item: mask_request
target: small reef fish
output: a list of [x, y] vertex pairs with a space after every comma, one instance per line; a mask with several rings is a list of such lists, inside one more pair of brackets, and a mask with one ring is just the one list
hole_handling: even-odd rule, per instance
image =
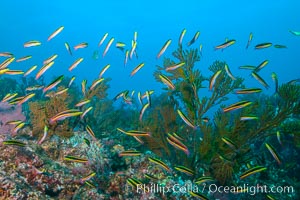
[[39, 145], [41, 145], [44, 141], [48, 134], [48, 128], [45, 124], [44, 128], [44, 132], [43, 136], [38, 142]]
[[69, 89], [70, 88], [66, 88], [64, 89], [63, 89], [59, 91], [58, 90], [55, 94], [54, 92], [54, 96], [60, 95], [68, 91]]
[[55, 54], [51, 56], [50, 57], [43, 61], [44, 66], [45, 65], [55, 60], [58, 56], [59, 55]]
[[63, 43], [65, 44], [65, 47], [69, 54], [72, 56], [72, 52], [70, 46], [67, 42]]
[[13, 130], [12, 132], [15, 134], [26, 125], [25, 122], [20, 122], [22, 123], [17, 124]]
[[84, 138], [84, 142], [90, 147], [90, 141], [86, 138]]
[[95, 140], [96, 140], [96, 137], [93, 131], [89, 125], [86, 125], [85, 129], [87, 132], [87, 134], [88, 132], [90, 136]]
[[95, 80], [94, 81], [90, 87], [89, 90], [90, 92], [92, 90], [103, 81], [104, 81], [104, 78], [99, 78]]
[[69, 82], [68, 87], [70, 87], [75, 80], [77, 78], [74, 76], [73, 75]]
[[70, 117], [74, 117], [78, 116], [82, 114], [82, 112], [76, 109], [73, 109], [69, 110], [63, 111], [57, 114], [51, 118], [50, 119], [49, 121], [51, 125], [52, 124], [56, 122], [56, 121], [60, 121]]
[[132, 58], [137, 46], [137, 42], [133, 41], [132, 46], [132, 47], [129, 54], [129, 58], [132, 59]]
[[260, 83], [267, 89], [269, 88], [269, 86], [262, 77], [259, 76], [256, 72], [252, 72], [251, 75]]
[[7, 140], [3, 141], [3, 144], [6, 145], [10, 145], [24, 147], [26, 146], [26, 144], [22, 142], [15, 140]]
[[235, 110], [242, 108], [243, 108], [252, 104], [252, 102], [248, 101], [240, 101], [240, 102], [232, 104], [229, 106], [225, 108], [223, 108], [223, 112], [227, 112]]
[[198, 38], [200, 34], [200, 33], [201, 32], [197, 31], [191, 41], [188, 42], [187, 46], [191, 46], [194, 42], [195, 43]]
[[162, 74], [159, 74], [159, 77], [163, 83], [167, 86], [168, 86], [169, 89], [174, 90], [175, 90], [175, 86], [170, 79], [166, 76]]
[[247, 94], [258, 93], [262, 92], [262, 89], [258, 88], [248, 88], [246, 89], [236, 90], [235, 93], [238, 94]]
[[142, 182], [136, 179], [132, 178], [128, 178], [127, 181], [127, 183], [133, 187], [133, 188], [137, 188], [140, 184], [144, 184]]
[[0, 57], [13, 57], [13, 54], [9, 52], [0, 52]]
[[15, 59], [15, 57], [10, 57], [8, 58], [1, 63], [0, 65], [0, 69], [4, 69], [7, 68], [8, 65], [12, 63]]
[[175, 166], [174, 169], [176, 169], [176, 170], [184, 173], [190, 176], [194, 176], [195, 174], [196, 173], [192, 170], [184, 166]]
[[130, 75], [131, 77], [137, 73], [144, 65], [144, 63], [140, 63], [137, 67], [133, 69]]
[[144, 104], [144, 105], [140, 111], [139, 117], [139, 121], [142, 121], [143, 116], [146, 110], [150, 105], [149, 101], [148, 103]]
[[229, 40], [215, 47], [215, 50], [222, 49], [224, 49], [232, 45], [237, 41], [233, 39], [231, 40]]
[[49, 41], [59, 34], [64, 28], [64, 26], [62, 26], [60, 27], [53, 32], [48, 38], [47, 41]]
[[23, 77], [27, 76], [33, 72], [37, 67], [37, 65], [35, 65], [33, 66], [26, 71], [23, 76], [25, 76]]
[[150, 132], [140, 131], [135, 130], [125, 131], [119, 128], [117, 128], [117, 130], [127, 135], [132, 136], [151, 136], [151, 133]]
[[209, 84], [209, 88], [211, 91], [219, 75], [221, 74], [222, 70], [220, 70], [216, 72], [211, 78]]
[[237, 146], [233, 141], [226, 137], [223, 137], [221, 138], [224, 143], [228, 145], [228, 146], [234, 150], [238, 149], [237, 148]]
[[54, 61], [50, 62], [44, 65], [38, 72], [35, 77], [35, 80], [37, 80], [51, 67], [54, 63]]
[[12, 75], [19, 75], [24, 74], [24, 71], [20, 70], [7, 70], [3, 73], [5, 74]]
[[265, 143], [266, 148], [267, 148], [273, 157], [277, 162], [280, 166], [281, 162], [281, 161], [278, 154], [275, 150], [274, 147], [267, 143]]
[[139, 151], [131, 150], [127, 150], [129, 151], [123, 151], [119, 153], [119, 157], [128, 156], [140, 156], [142, 153]]
[[80, 107], [91, 102], [90, 101], [89, 99], [85, 99], [81, 101], [76, 104], [75, 107]]
[[32, 41], [25, 42], [24, 44], [24, 48], [33, 47], [42, 45], [41, 44], [41, 42], [36, 40], [32, 40]]
[[99, 76], [97, 77], [102, 78], [103, 74], [110, 68], [110, 64], [107, 64], [107, 65], [103, 67], [103, 68], [99, 74]]
[[124, 67], [125, 67], [128, 61], [129, 55], [129, 50], [126, 50], [125, 54], [124, 63]]
[[35, 93], [31, 93], [25, 96], [19, 101], [17, 105], [20, 105], [26, 102], [30, 99], [34, 97], [35, 95]]
[[93, 172], [91, 173], [85, 177], [81, 179], [81, 181], [82, 183], [88, 181], [89, 180], [96, 175], [96, 172]]
[[278, 78], [275, 72], [272, 72], [271, 76], [273, 81], [274, 81], [275, 85], [275, 93], [279, 92], [278, 91], [279, 84], [278, 83]]
[[253, 71], [257, 73], [258, 72], [270, 62], [267, 60], [265, 60], [257, 66]]
[[82, 119], [83, 119], [85, 115], [93, 109], [92, 105], [91, 107], [88, 108], [84, 111], [83, 112], [80, 117]]
[[16, 62], [20, 62], [25, 61], [32, 58], [32, 56], [30, 55], [26, 56], [20, 58], [16, 60]]
[[240, 179], [243, 179], [251, 175], [258, 173], [267, 169], [266, 167], [260, 166], [256, 166], [246, 171], [240, 175]]
[[81, 85], [81, 89], [83, 96], [86, 96], [86, 87], [87, 81], [85, 78], [83, 81], [82, 79]]
[[189, 126], [195, 130], [196, 128], [197, 130], [197, 126], [192, 123], [192, 122], [184, 113], [183, 114], [181, 110], [177, 109], [177, 112], [182, 120]]
[[247, 65], [243, 65], [245, 66], [240, 66], [239, 69], [244, 69], [251, 70], [255, 70], [256, 67], [255, 66]]
[[300, 31], [295, 31], [289, 30], [290, 33], [296, 36], [300, 36]]
[[105, 56], [107, 53], [114, 40], [114, 38], [112, 37], [107, 44], [107, 45], [103, 53], [102, 57], [106, 57]]
[[55, 87], [63, 80], [64, 76], [65, 75], [62, 75], [57, 78], [55, 80], [45, 87], [44, 86], [43, 93], [44, 93], [49, 90], [53, 89]]
[[232, 80], [236, 80], [236, 79], [232, 74], [227, 64], [226, 63], [224, 67], [227, 74]]
[[125, 51], [124, 50], [126, 46], [126, 44], [122, 42], [117, 42], [116, 44], [116, 48], [120, 49], [121, 51]]
[[4, 96], [1, 102], [3, 103], [8, 101], [12, 99], [18, 95], [18, 93], [11, 93], [13, 94], [9, 93], [8, 94]]
[[185, 65], [185, 62], [182, 62], [168, 67], [164, 70], [168, 71], [172, 71], [177, 69]]
[[82, 62], [84, 58], [79, 58], [69, 67], [69, 71], [71, 71], [75, 68]]
[[74, 156], [70, 156], [68, 155], [64, 157], [64, 160], [67, 161], [75, 162], [82, 163], [87, 163], [88, 161], [88, 159], [78, 157]]
[[100, 41], [99, 40], [98, 47], [100, 47], [101, 46], [107, 37], [108, 35], [108, 33], [105, 33]]
[[244, 116], [240, 117], [240, 120], [243, 121], [253, 120], [257, 120], [260, 119], [256, 116]]
[[80, 43], [78, 45], [74, 46], [74, 50], [78, 50], [79, 49], [88, 47], [88, 43], [84, 42]]
[[171, 43], [173, 41], [170, 39], [168, 40], [167, 40], [157, 55], [157, 58], [158, 60], [161, 56], [166, 50]]
[[164, 163], [164, 162], [160, 160], [155, 158], [149, 157], [149, 159], [148, 157], [149, 161], [158, 165], [165, 169], [165, 170], [169, 172], [170, 170], [171, 172], [171, 170], [168, 165]]
[[158, 178], [150, 174], [146, 173], [144, 174], [145, 178], [152, 180], [158, 180]]
[[179, 39], [178, 43], [180, 47], [182, 44], [183, 38], [187, 30], [184, 28], [181, 33]]
[[93, 188], [96, 188], [96, 185], [92, 183], [92, 182], [88, 180], [89, 181], [85, 181], [84, 183], [89, 186]]
[[272, 43], [266, 42], [268, 43], [261, 43], [256, 45], [255, 48], [256, 49], [263, 49], [268, 48], [272, 46]]
[[282, 49], [283, 48], [287, 48], [287, 46], [278, 44], [276, 44], [275, 43], [274, 48]]
[[282, 145], [281, 136], [280, 131], [277, 131], [276, 133], [277, 139], [280, 145]]
[[252, 31], [249, 35], [249, 37], [246, 47], [247, 50], [248, 48], [249, 47], [251, 42], [253, 38], [253, 34]]
[[178, 149], [183, 151], [185, 153], [187, 154], [185, 155], [189, 156], [190, 153], [187, 147], [179, 140], [174, 136], [170, 134], [169, 133], [167, 138], [166, 138], [169, 144], [170, 144], [174, 147]]

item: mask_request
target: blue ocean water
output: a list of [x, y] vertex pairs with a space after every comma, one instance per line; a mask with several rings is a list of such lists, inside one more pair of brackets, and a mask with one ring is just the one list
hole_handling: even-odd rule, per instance
[[[187, 32], [184, 38], [184, 45], [190, 40], [198, 30], [202, 34], [192, 47], [198, 48], [201, 43], [203, 47], [203, 56], [196, 67], [209, 74], [208, 68], [215, 60], [226, 61], [230, 67], [233, 74], [243, 76], [246, 80], [247, 85], [253, 87], [260, 86], [256, 80], [246, 74], [250, 73], [246, 70], [237, 69], [242, 65], [257, 65], [268, 58], [269, 64], [259, 73], [271, 86], [270, 90], [274, 90], [270, 73], [277, 72], [280, 84], [299, 77], [299, 71], [298, 64], [300, 59], [297, 55], [300, 37], [295, 37], [288, 30], [299, 30], [299, 15], [298, 8], [300, 3], [295, 0], [285, 1], [281, 0], [275, 1], [256, 1], [246, 2], [233, 0], [229, 1], [156, 1], [147, 2], [135, 0], [123, 1], [119, 0], [111, 1], [89, 1], [85, 3], [81, 1], [64, 2], [56, 0], [49, 2], [35, 1], [6, 1], [1, 3], [0, 13], [1, 25], [0, 51], [8, 51], [14, 53], [16, 58], [31, 54], [34, 58], [23, 63], [21, 68], [26, 69], [36, 64], [41, 67], [42, 61], [51, 55], [58, 54], [56, 65], [46, 73], [45, 79], [51, 82], [53, 75], [64, 74], [71, 77], [75, 75], [79, 84], [84, 78], [90, 82], [96, 78], [102, 68], [107, 64], [111, 64], [111, 68], [106, 72], [105, 77], [111, 77], [109, 95], [112, 97], [121, 91], [127, 89], [139, 91], [153, 90], [158, 91], [164, 86], [154, 80], [153, 73], [157, 65], [162, 65], [163, 58], [156, 59], [157, 54], [166, 40], [172, 39], [172, 43], [163, 56], [169, 57], [172, 51], [176, 49], [180, 33], [186, 27]], [[118, 49], [112, 47], [103, 59], [102, 53], [107, 42], [113, 36], [115, 40], [126, 43], [130, 48], [135, 30], [138, 32], [138, 59], [131, 60], [126, 67], [123, 66], [124, 54]], [[260, 50], [254, 50], [254, 44], [269, 42], [286, 45], [288, 49], [278, 49], [272, 48]], [[68, 42], [72, 47], [81, 42], [88, 42], [88, 48], [76, 50], [73, 56], [69, 55], [64, 46], [64, 42]], [[214, 51], [214, 46], [223, 43], [226, 38], [235, 39], [237, 43], [223, 51]], [[74, 58], [85, 57], [84, 63], [70, 73], [67, 69], [74, 60]], [[23, 43], [30, 40], [38, 40], [43, 43], [41, 47], [35, 48], [23, 48]], [[46, 42], [48, 36], [60, 26], [66, 27], [57, 37], [50, 42]], [[141, 62], [145, 62], [145, 66], [133, 77], [129, 76], [131, 70]], [[99, 48], [97, 44], [105, 33], [110, 33], [104, 44]], [[250, 32], [254, 33], [250, 48], [246, 50], [245, 48]], [[92, 59], [93, 51], [99, 51], [99, 60]]]

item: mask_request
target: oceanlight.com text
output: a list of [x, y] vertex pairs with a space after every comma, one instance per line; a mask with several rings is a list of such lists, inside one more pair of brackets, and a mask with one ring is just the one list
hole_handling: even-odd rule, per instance
[[260, 184], [254, 185], [245, 184], [238, 186], [222, 186], [214, 184], [203, 184], [200, 186], [192, 184], [181, 185], [179, 184], [174, 184], [173, 186], [169, 186], [158, 184], [139, 184], [136, 188], [136, 192], [141, 194], [142, 193], [162, 193], [163, 195], [167, 193], [190, 193], [188, 192], [202, 193], [206, 192], [211, 194], [216, 193], [222, 193], [226, 194], [231, 193], [233, 194], [244, 193], [251, 195], [254, 195], [260, 193], [268, 194], [283, 193], [294, 193], [294, 189], [293, 186], [276, 186], [258, 185]]

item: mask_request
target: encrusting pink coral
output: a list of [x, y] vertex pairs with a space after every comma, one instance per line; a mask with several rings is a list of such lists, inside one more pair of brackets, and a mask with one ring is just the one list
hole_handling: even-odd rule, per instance
[[9, 103], [5, 102], [0, 102], [0, 134], [10, 134], [15, 127], [15, 125], [11, 125], [7, 124], [6, 123], [13, 120], [20, 120], [25, 121], [26, 117], [23, 115], [22, 110], [22, 106], [14, 105], [10, 105]]

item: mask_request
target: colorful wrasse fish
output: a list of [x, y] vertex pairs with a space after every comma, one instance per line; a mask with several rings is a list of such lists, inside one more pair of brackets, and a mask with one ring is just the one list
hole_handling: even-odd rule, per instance
[[37, 67], [37, 65], [35, 65], [33, 66], [26, 71], [23, 76], [25, 76], [23, 77], [27, 76], [34, 71]]
[[296, 36], [300, 36], [300, 31], [295, 31], [289, 30], [290, 33]]
[[64, 160], [74, 162], [83, 163], [87, 163], [88, 161], [88, 159], [78, 157], [74, 156], [70, 156], [68, 155], [64, 157]]
[[179, 140], [174, 136], [170, 134], [169, 133], [167, 138], [166, 138], [169, 144], [170, 144], [176, 148], [180, 150], [181, 150], [187, 154], [188, 157], [190, 153], [187, 147]]
[[235, 91], [236, 94], [246, 94], [259, 93], [263, 90], [259, 88], [246, 88], [248, 89], [243, 89]]
[[243, 179], [251, 175], [258, 173], [267, 169], [266, 167], [261, 166], [257, 166], [255, 167], [254, 167], [246, 171], [240, 175], [240, 179]]
[[182, 120], [189, 126], [195, 130], [196, 128], [197, 130], [197, 126], [195, 125], [194, 124], [185, 114], [183, 114], [181, 110], [177, 109], [177, 112]]
[[279, 157], [279, 156], [275, 150], [274, 147], [267, 143], [265, 143], [266, 148], [267, 148], [273, 157], [277, 162], [280, 166], [281, 163], [281, 161]]
[[267, 60], [265, 60], [257, 66], [253, 71], [257, 73], [258, 72], [270, 62]]
[[121, 157], [126, 156], [140, 156], [142, 153], [139, 151], [131, 150], [127, 150], [129, 151], [123, 151], [119, 153], [120, 158]]
[[133, 69], [130, 75], [131, 77], [137, 73], [144, 65], [144, 63], [140, 63], [137, 67]]
[[198, 198], [202, 200], [209, 200], [208, 197], [205, 196], [205, 195], [191, 191], [189, 191], [189, 194], [194, 197]]
[[76, 67], [80, 64], [78, 63], [81, 63], [83, 60], [83, 58], [79, 58], [69, 67], [69, 71], [71, 71]]
[[187, 46], [191, 46], [194, 42], [195, 43], [198, 38], [200, 34], [200, 33], [201, 32], [197, 31], [191, 41], [188, 42]]
[[93, 109], [92, 105], [91, 107], [87, 108], [81, 115], [80, 118], [83, 119], [85, 115]]
[[272, 46], [272, 43], [267, 42], [265, 43], [261, 43], [256, 45], [255, 48], [256, 49], [264, 49]]
[[22, 142], [15, 140], [6, 140], [2, 142], [4, 145], [10, 145], [24, 147], [26, 146], [26, 144]]
[[114, 38], [112, 37], [107, 44], [107, 45], [103, 53], [102, 57], [106, 57], [105, 56], [107, 53], [114, 40]]
[[248, 48], [249, 47], [251, 42], [253, 38], [253, 34], [252, 31], [249, 35], [249, 37], [246, 47], [247, 50]]
[[65, 75], [62, 75], [57, 78], [55, 80], [45, 87], [44, 86], [43, 93], [44, 93], [49, 90], [53, 89], [55, 87], [63, 80], [64, 76]]
[[89, 91], [91, 91], [103, 81], [104, 81], [104, 78], [99, 78], [95, 80], [94, 81], [91, 86], [90, 85]]
[[269, 86], [262, 77], [259, 76], [256, 72], [252, 72], [251, 75], [259, 82], [267, 89], [269, 88]]
[[275, 93], [279, 92], [278, 91], [278, 86], [279, 88], [278, 84], [278, 80], [277, 76], [275, 72], [272, 72], [271, 76], [273, 81], [274, 81], [275, 85]]
[[80, 43], [74, 46], [74, 50], [78, 50], [79, 49], [88, 47], [88, 43], [87, 42], [83, 42], [81, 43]]
[[281, 49], [286, 48], [287, 48], [287, 46], [278, 44], [275, 44], [274, 47], [275, 48]]
[[252, 104], [252, 102], [248, 101], [241, 101], [237, 103], [235, 103], [225, 108], [223, 108], [223, 112], [227, 112], [235, 110], [242, 108], [243, 108]]
[[172, 171], [171, 170], [167, 164], [160, 160], [155, 158], [150, 157], [148, 158], [150, 162], [154, 163], [160, 166], [166, 170], [168, 171]]
[[236, 79], [232, 74], [227, 64], [226, 63], [224, 67], [227, 74], [232, 80], [236, 80]]
[[196, 179], [195, 183], [198, 184], [206, 183], [207, 182], [211, 182], [215, 180], [211, 177], [205, 176], [203, 177], [199, 177], [201, 178]]
[[194, 176], [195, 174], [196, 173], [192, 170], [184, 166], [175, 166], [174, 169], [176, 169], [176, 170], [184, 173], [190, 176]]
[[233, 39], [231, 40], [229, 40], [215, 47], [215, 50], [222, 49], [224, 49], [232, 45], [237, 41]]
[[52, 61], [46, 64], [40, 69], [36, 75], [35, 80], [37, 80], [51, 67], [54, 63], [54, 61]]
[[107, 64], [107, 65], [103, 67], [103, 68], [99, 74], [99, 76], [97, 77], [102, 78], [103, 74], [109, 69], [110, 65], [111, 64]]
[[209, 84], [209, 88], [211, 91], [219, 75], [221, 74], [222, 70], [220, 70], [216, 72], [211, 78]]
[[175, 86], [170, 79], [166, 76], [162, 74], [159, 74], [159, 77], [163, 83], [167, 86], [168, 86], [169, 89], [174, 90], [175, 88]]
[[173, 65], [170, 66], [165, 69], [167, 71], [172, 71], [177, 69], [185, 65], [185, 62], [183, 62]]
[[60, 27], [53, 32], [48, 38], [47, 41], [49, 41], [59, 34], [64, 28], [64, 26], [62, 26]]
[[20, 58], [16, 60], [16, 62], [20, 62], [25, 61], [32, 58], [32, 56], [30, 55], [26, 56]]
[[41, 45], [41, 42], [39, 41], [34, 40], [26, 42], [25, 41], [24, 46], [25, 48], [39, 46]]
[[166, 50], [171, 43], [172, 40], [170, 39], [168, 40], [167, 40], [157, 55], [157, 59], [159, 59], [161, 56]]
[[100, 47], [101, 46], [107, 37], [108, 35], [108, 33], [105, 33], [100, 41], [99, 40], [98, 47]]
[[151, 136], [151, 132], [144, 131], [140, 131], [134, 130], [125, 131], [119, 128], [117, 128], [117, 130], [127, 135], [132, 136]]
[[133, 188], [137, 188], [139, 186], [137, 185], [144, 184], [142, 182], [136, 179], [132, 178], [128, 178], [127, 181], [127, 183], [133, 187]]
[[182, 44], [183, 38], [186, 32], [186, 29], [183, 29], [180, 35], [178, 43], [180, 47]]
[[72, 52], [70, 46], [67, 42], [63, 43], [65, 44], [65, 47], [69, 54], [72, 55]]
[[0, 69], [4, 69], [15, 60], [15, 57], [10, 57], [8, 58], [1, 63], [0, 65]]
[[73, 109], [69, 110], [63, 111], [57, 114], [51, 118], [50, 118], [49, 122], [51, 123], [49, 124], [53, 124], [54, 122], [63, 120], [70, 117], [74, 117], [78, 116], [82, 114], [82, 112], [76, 109]]
[[19, 101], [17, 105], [20, 105], [26, 102], [30, 99], [34, 97], [35, 95], [35, 93], [31, 93], [25, 96]]
[[143, 116], [146, 110], [150, 105], [149, 101], [148, 103], [145, 104], [142, 108], [139, 115], [139, 121], [142, 121]]

